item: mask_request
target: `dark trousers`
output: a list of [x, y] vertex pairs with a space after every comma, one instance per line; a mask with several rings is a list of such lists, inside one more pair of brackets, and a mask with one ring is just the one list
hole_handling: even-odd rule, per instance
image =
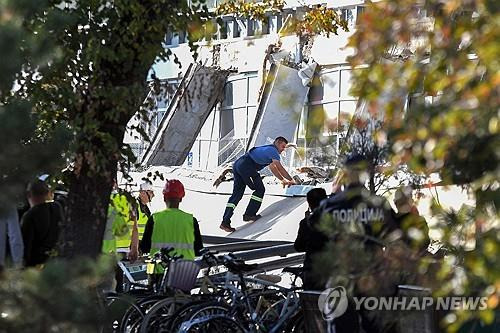
[[260, 175], [257, 171], [259, 166], [246, 154], [241, 157], [234, 163], [233, 168], [234, 181], [232, 194], [227, 203], [223, 218], [223, 224], [230, 225], [231, 221], [230, 220], [237, 205], [243, 196], [246, 186], [253, 190], [253, 192], [246, 210], [244, 214], [247, 215], [252, 216], [256, 215], [262, 203], [265, 191], [265, 188]]

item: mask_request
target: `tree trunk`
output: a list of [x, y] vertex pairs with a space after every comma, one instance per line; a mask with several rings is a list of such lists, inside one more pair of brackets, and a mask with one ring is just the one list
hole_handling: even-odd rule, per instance
[[91, 172], [88, 161], [84, 160], [78, 175], [75, 171], [71, 174], [68, 203], [68, 208], [66, 212], [66, 221], [64, 226], [61, 231], [61, 239], [60, 248], [62, 257], [74, 257], [85, 256], [95, 258], [101, 253], [102, 242], [106, 223], [107, 211], [113, 184], [113, 178], [108, 175], [116, 175], [117, 167], [116, 163], [107, 163], [107, 169], [100, 173]]
[[[104, 116], [106, 111], [115, 107], [111, 101], [105, 107], [98, 102], [88, 104], [88, 109], [99, 109], [98, 116], [93, 124], [97, 124], [99, 131], [86, 133], [83, 128], [79, 136], [77, 152], [72, 172], [69, 178], [69, 193], [65, 224], [61, 231], [60, 251], [62, 256], [69, 258], [84, 256], [94, 258], [101, 254], [102, 242], [106, 225], [108, 207], [111, 193], [116, 178], [121, 147], [127, 123], [130, 116], [123, 114], [118, 119], [110, 120]], [[111, 135], [105, 139], [100, 137], [103, 132]], [[132, 115], [135, 104], [130, 107]]]
[[[69, 180], [69, 193], [65, 224], [61, 231], [60, 252], [63, 257], [74, 257], [85, 256], [95, 258], [101, 253], [103, 237], [106, 225], [107, 214], [110, 196], [117, 173], [119, 160], [122, 154], [121, 149], [128, 121], [139, 108], [144, 91], [144, 84], [138, 84], [134, 85], [128, 82], [125, 84], [110, 84], [111, 87], [127, 87], [129, 91], [127, 100], [118, 100], [113, 96], [111, 88], [110, 98], [105, 100], [99, 99], [89, 99], [86, 109], [79, 113], [85, 120], [85, 114], [97, 110], [97, 116], [87, 126], [91, 128], [95, 126], [100, 130], [85, 132], [84, 126], [79, 134], [77, 153], [72, 173]], [[117, 110], [118, 117], [109, 117], [109, 110]], [[141, 82], [141, 78], [130, 75], [128, 81], [132, 78], [132, 82]], [[103, 134], [110, 135], [103, 138]]]

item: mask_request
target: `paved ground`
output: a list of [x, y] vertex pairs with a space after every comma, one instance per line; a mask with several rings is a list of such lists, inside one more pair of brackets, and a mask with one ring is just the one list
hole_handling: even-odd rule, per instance
[[[295, 197], [285, 196], [285, 191], [279, 184], [268, 184], [266, 188], [267, 192], [264, 199], [263, 204], [259, 212], [263, 217], [257, 221], [249, 223], [243, 222], [242, 217], [251, 195], [249, 188], [236, 209], [231, 223], [238, 230], [230, 234], [219, 229], [220, 224], [224, 210], [232, 189], [232, 182], [224, 182], [216, 190], [212, 185], [210, 174], [204, 179], [194, 177], [193, 174], [186, 174], [185, 170], [174, 170], [165, 168], [163, 173], [169, 178], [176, 178], [182, 181], [186, 189], [186, 196], [181, 204], [181, 209], [192, 213], [199, 221], [202, 234], [223, 236], [228, 235], [232, 237], [260, 240], [294, 240], [296, 236], [299, 222], [304, 216], [307, 206], [305, 197]], [[165, 207], [161, 193], [165, 181], [159, 180], [154, 181], [155, 197], [150, 206], [153, 213]], [[140, 179], [143, 174], [135, 174], [134, 179]]]

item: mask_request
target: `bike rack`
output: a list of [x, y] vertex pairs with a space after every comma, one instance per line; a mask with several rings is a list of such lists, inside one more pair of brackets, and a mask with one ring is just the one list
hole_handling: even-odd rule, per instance
[[206, 248], [213, 251], [225, 252], [229, 252], [247, 250], [261, 249], [264, 248], [273, 247], [277, 245], [288, 245], [292, 243], [284, 241], [256, 241], [252, 240], [250, 241], [232, 242], [232, 243], [207, 246]]
[[[267, 240], [263, 241], [216, 236], [205, 235], [201, 237], [207, 249], [224, 253], [232, 252], [237, 257], [245, 261], [258, 260], [273, 257], [284, 257], [257, 263], [258, 267], [254, 271], [246, 273], [250, 275], [278, 269], [288, 266], [295, 266], [303, 263], [304, 258], [304, 254], [298, 254], [295, 250], [292, 242], [284, 241], [271, 241]], [[145, 271], [145, 264], [138, 262], [132, 264], [126, 261], [122, 261], [120, 266], [128, 280], [133, 283], [146, 278]], [[208, 266], [199, 259], [194, 259], [203, 269]]]

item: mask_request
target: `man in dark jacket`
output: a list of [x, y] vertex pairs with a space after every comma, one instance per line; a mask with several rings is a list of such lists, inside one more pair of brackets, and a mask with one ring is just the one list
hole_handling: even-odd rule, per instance
[[36, 266], [45, 263], [55, 250], [59, 235], [59, 227], [62, 223], [64, 218], [61, 206], [56, 202], [47, 202], [49, 194], [49, 189], [46, 183], [40, 180], [36, 180], [28, 185], [27, 192], [27, 197], [31, 208], [22, 216], [21, 227], [24, 245], [24, 253], [25, 267]]
[[314, 188], [307, 193], [307, 200], [309, 208], [304, 219], [300, 221], [298, 233], [294, 245], [295, 250], [299, 252], [305, 252], [305, 258], [303, 268], [303, 285], [305, 290], [323, 290], [325, 286], [311, 275], [312, 271], [312, 262], [314, 255], [323, 251], [328, 238], [324, 233], [318, 230], [310, 223], [308, 218], [312, 212], [320, 205], [321, 201], [327, 198], [326, 191], [322, 188]]
[[[329, 277], [334, 279], [328, 282], [333, 283], [332, 287], [347, 281], [352, 283], [357, 296], [373, 291], [361, 288], [367, 285], [361, 278], [356, 279], [352, 277], [371, 275], [369, 269], [376, 263], [375, 258], [381, 258], [383, 250], [383, 239], [394, 230], [395, 226], [392, 216], [392, 209], [385, 198], [371, 194], [363, 185], [368, 177], [369, 162], [362, 156], [357, 154], [352, 154], [345, 160], [342, 181], [344, 185], [344, 190], [333, 194], [327, 199], [322, 201], [320, 206], [310, 215], [308, 223], [311, 229], [321, 232], [329, 237], [316, 236], [314, 240], [314, 247], [324, 249], [312, 257], [314, 283], [316, 287], [324, 286]], [[351, 302], [345, 314], [334, 320], [337, 332], [359, 332], [359, 327], [357, 316]], [[362, 325], [366, 332], [379, 332], [378, 319], [371, 316], [366, 316], [366, 312], [361, 311]], [[375, 284], [383, 284], [383, 281], [375, 281]]]
[[418, 255], [424, 255], [427, 253], [427, 249], [430, 243], [429, 234], [429, 230], [425, 218], [420, 215], [412, 197], [412, 188], [409, 186], [405, 186], [398, 189], [395, 194], [395, 198], [394, 202], [397, 209], [397, 214], [394, 215], [397, 227], [401, 232], [401, 238], [410, 249], [418, 253]]

